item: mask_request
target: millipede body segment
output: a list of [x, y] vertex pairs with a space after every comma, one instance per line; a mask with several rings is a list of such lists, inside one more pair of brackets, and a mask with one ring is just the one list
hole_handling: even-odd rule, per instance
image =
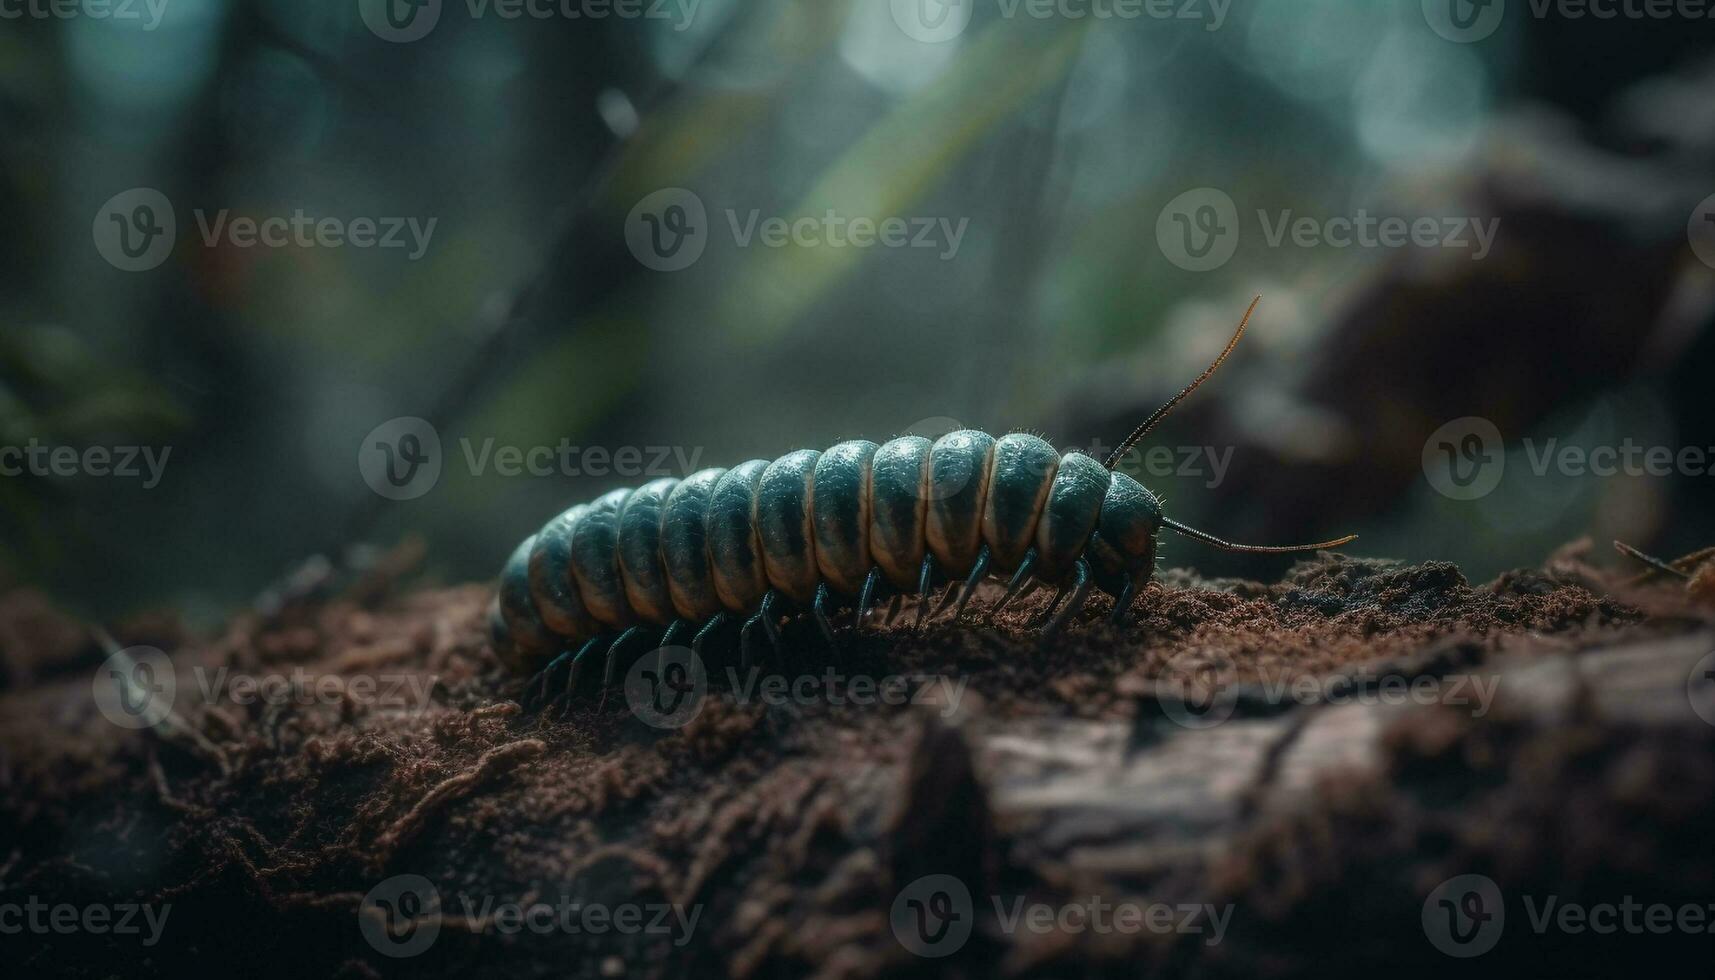
[[1211, 367], [1136, 429], [1104, 462], [1079, 452], [1060, 453], [1037, 435], [958, 430], [933, 441], [909, 434], [881, 444], [854, 439], [820, 452], [809, 449], [620, 490], [566, 510], [517, 547], [504, 567], [490, 622], [495, 648], [505, 663], [519, 673], [570, 664], [569, 691], [594, 657], [611, 683], [619, 646], [646, 629], [661, 630], [661, 646], [695, 626], [696, 646], [727, 617], [742, 616], [744, 644], [758, 626], [777, 642], [781, 605], [810, 609], [832, 642], [831, 609], [838, 596], [850, 600], [859, 624], [880, 590], [917, 594], [924, 607], [936, 579], [964, 579], [955, 619], [981, 581], [991, 574], [1012, 576], [998, 610], [1033, 581], [1059, 587], [1044, 629], [1049, 634], [1080, 611], [1092, 586], [1114, 596], [1117, 622], [1154, 571], [1157, 534], [1164, 527], [1232, 551], [1283, 552], [1338, 546], [1352, 538], [1285, 547], [1233, 545], [1165, 518], [1156, 495], [1113, 466], [1179, 402], [1217, 369], [1244, 333], [1250, 312]]

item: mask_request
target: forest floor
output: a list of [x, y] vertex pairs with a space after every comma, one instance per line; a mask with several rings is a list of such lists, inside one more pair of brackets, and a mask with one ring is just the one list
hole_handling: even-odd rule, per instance
[[[1107, 600], [1093, 600], [1076, 627], [1044, 647], [1025, 627], [1048, 601], [1041, 593], [986, 628], [937, 618], [918, 631], [911, 607], [828, 650], [810, 622], [788, 623], [781, 661], [751, 675], [717, 642], [704, 668], [650, 688], [647, 657], [604, 697], [581, 697], [549, 713], [521, 708], [522, 681], [502, 672], [485, 638], [486, 587], [404, 588], [386, 575], [239, 615], [216, 637], [184, 637], [167, 616], [116, 625], [114, 646], [155, 645], [171, 654], [153, 674], [133, 651], [117, 661], [33, 593], [0, 596], [0, 791], [0, 950], [21, 975], [176, 975], [237, 968], [254, 975], [680, 976], [1079, 975], [1263, 976], [1482, 973], [1610, 975], [1644, 957], [1694, 955], [1705, 970], [1715, 942], [1684, 917], [1715, 899], [1715, 611], [1672, 580], [1639, 584], [1594, 569], [1578, 544], [1534, 568], [1473, 585], [1453, 566], [1318, 555], [1271, 584], [1165, 572], [1122, 628], [1106, 625]], [[170, 712], [129, 728], [120, 701], [96, 696], [116, 670], [135, 686], [171, 684]], [[1597, 935], [1543, 909], [1641, 903], [1636, 934]], [[1651, 905], [1678, 910], [1666, 936], [1644, 923]]]

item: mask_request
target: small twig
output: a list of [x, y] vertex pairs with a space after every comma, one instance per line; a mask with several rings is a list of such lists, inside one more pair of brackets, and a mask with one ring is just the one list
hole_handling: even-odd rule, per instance
[[1614, 540], [1614, 547], [1621, 553], [1643, 563], [1653, 570], [1638, 576], [1637, 581], [1647, 580], [1653, 573], [1661, 573], [1687, 580], [1692, 576], [1679, 568], [1674, 565], [1707, 554], [1715, 549], [1709, 549], [1683, 558], [1672, 564], [1647, 554], [1619, 540]]
[[529, 738], [494, 748], [483, 754], [471, 769], [442, 781], [432, 789], [376, 840], [376, 851], [383, 861], [402, 844], [419, 833], [434, 813], [468, 794], [488, 780], [510, 770], [520, 763], [537, 757], [546, 750], [546, 742]]

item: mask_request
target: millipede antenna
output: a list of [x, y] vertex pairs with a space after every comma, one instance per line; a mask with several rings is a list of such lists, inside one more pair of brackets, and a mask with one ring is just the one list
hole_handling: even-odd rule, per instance
[[1203, 373], [1153, 413], [1127, 436], [1118, 447], [1106, 457], [1103, 465], [1111, 472], [1125, 455], [1153, 430], [1156, 425], [1168, 416], [1173, 408], [1213, 375], [1235, 348], [1243, 335], [1249, 320], [1260, 302], [1261, 295], [1255, 297], [1238, 325], [1237, 329], [1220, 354]]
[[1235, 544], [1167, 518], [1162, 518], [1162, 525], [1180, 534], [1203, 542], [1219, 549], [1232, 552], [1271, 554], [1280, 554], [1329, 549], [1341, 546], [1355, 540], [1358, 536], [1353, 534], [1330, 540], [1311, 544], [1278, 546]]

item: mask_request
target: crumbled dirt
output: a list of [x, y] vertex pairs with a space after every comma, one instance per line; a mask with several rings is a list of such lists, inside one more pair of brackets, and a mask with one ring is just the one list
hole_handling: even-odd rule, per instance
[[[91, 694], [105, 652], [34, 597], [0, 596], [8, 680], [0, 705], [0, 902], [171, 904], [158, 944], [123, 935], [0, 935], [9, 962], [31, 975], [172, 974], [241, 964], [254, 974], [589, 976], [870, 976], [897, 973], [1288, 975], [1464, 968], [1426, 945], [1420, 907], [1436, 882], [1467, 871], [1540, 895], [1715, 902], [1715, 727], [1611, 719], [1576, 697], [1550, 720], [1519, 710], [1475, 716], [1432, 706], [1383, 716], [1370, 769], [1325, 765], [1298, 796], [1251, 789], [1207, 831], [1166, 822], [1107, 836], [1147, 856], [1122, 868], [1073, 841], [1117, 817], [1062, 781], [1032, 796], [1041, 773], [995, 760], [1063, 753], [1066, 777], [1088, 772], [1074, 740], [1128, 731], [1117, 766], [1167, 744], [1196, 753], [1216, 738], [1166, 725], [1161, 712], [1200, 685], [1240, 691], [1237, 718], [1280, 727], [1259, 779], [1281, 766], [1318, 706], [1269, 703], [1252, 689], [1282, 672], [1314, 677], [1389, 668], [1407, 677], [1439, 678], [1491, 662], [1530, 666], [1697, 635], [1715, 616], [1673, 584], [1630, 587], [1587, 566], [1575, 547], [1544, 564], [1474, 586], [1454, 567], [1321, 555], [1269, 584], [1165, 572], [1123, 627], [1107, 626], [1108, 600], [1093, 599], [1076, 629], [1043, 647], [1024, 627], [1048, 605], [1043, 592], [1004, 614], [995, 629], [937, 619], [918, 632], [911, 602], [827, 651], [810, 621], [786, 624], [783, 677], [900, 677], [916, 703], [865, 705], [812, 696], [785, 705], [746, 700], [731, 636], [718, 640], [700, 713], [677, 731], [644, 725], [618, 690], [578, 697], [560, 714], [523, 711], [523, 681], [501, 671], [484, 637], [485, 585], [411, 591], [375, 583], [239, 616], [216, 638], [183, 638], [158, 623], [116, 629], [118, 643], [168, 643], [179, 688], [172, 719], [132, 732], [104, 720]], [[946, 959], [913, 956], [889, 924], [899, 890], [925, 874], [954, 874], [978, 895], [1114, 896], [1231, 903], [1235, 914], [1221, 944], [1197, 936], [1023, 935], [999, 928], [980, 897], [973, 937]], [[423, 875], [440, 895], [441, 931], [426, 953], [404, 960], [382, 955], [358, 926], [365, 893], [393, 875]], [[589, 904], [676, 904], [699, 915], [689, 931], [562, 930], [506, 934], [495, 907], [564, 900]], [[1544, 953], [1511, 927], [1483, 967], [1599, 974], [1621, 962], [1569, 938]], [[234, 677], [299, 676], [293, 695], [246, 699]], [[14, 638], [28, 634], [48, 644], [23, 653]], [[350, 686], [357, 677], [378, 681], [377, 697]], [[993, 591], [975, 599], [966, 620], [978, 620]]]

